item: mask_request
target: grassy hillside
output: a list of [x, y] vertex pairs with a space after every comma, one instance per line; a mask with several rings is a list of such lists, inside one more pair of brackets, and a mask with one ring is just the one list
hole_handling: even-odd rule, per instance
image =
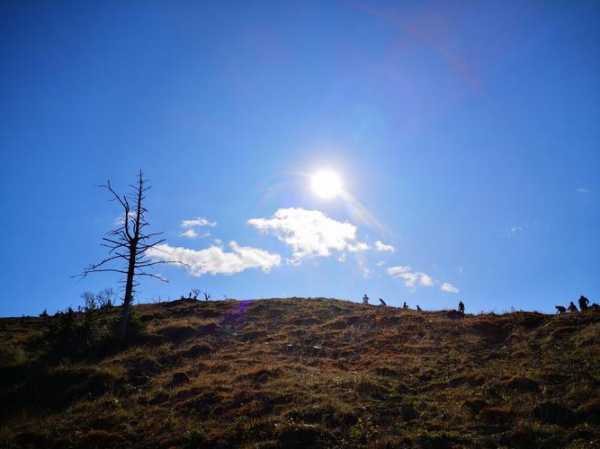
[[[404, 448], [600, 448], [600, 312], [590, 312], [557, 316], [521, 312], [502, 315], [478, 315], [452, 319], [444, 312], [416, 312], [323, 299], [290, 299], [249, 301], [180, 301], [135, 307], [139, 328], [134, 343], [121, 349], [108, 336], [119, 309], [95, 312], [93, 317], [75, 314], [66, 326], [64, 317], [0, 319], [0, 405], [0, 448]], [[85, 320], [94, 320], [86, 332], [81, 331]]]

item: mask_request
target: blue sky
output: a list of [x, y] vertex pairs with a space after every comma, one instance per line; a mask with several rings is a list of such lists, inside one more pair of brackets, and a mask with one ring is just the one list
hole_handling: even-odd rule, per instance
[[[0, 202], [2, 206], [0, 315], [34, 314], [79, 305], [81, 292], [117, 286], [118, 278], [101, 274], [81, 280], [69, 277], [103, 256], [100, 239], [114, 224], [119, 211], [98, 186], [110, 178], [116, 189], [123, 190], [141, 167], [154, 186], [147, 203], [153, 230], [164, 231], [169, 256], [185, 257], [194, 268], [161, 267], [170, 284], [146, 280], [136, 299], [174, 298], [196, 287], [216, 297], [326, 296], [359, 300], [363, 292], [397, 306], [403, 301], [429, 309], [453, 307], [462, 298], [470, 311], [524, 309], [548, 311], [583, 294], [600, 300], [600, 126], [600, 3], [592, 1], [514, 2], [273, 2], [3, 2], [0, 6], [1, 35], [0, 48]], [[344, 182], [344, 194], [326, 201], [310, 189], [310, 175], [324, 168], [337, 172]], [[215, 226], [182, 226], [183, 220], [204, 218]], [[193, 228], [197, 238], [180, 236]]]

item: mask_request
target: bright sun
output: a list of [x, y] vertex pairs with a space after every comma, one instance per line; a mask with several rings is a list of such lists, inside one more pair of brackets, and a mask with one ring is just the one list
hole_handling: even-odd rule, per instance
[[342, 193], [343, 188], [340, 176], [336, 173], [329, 170], [322, 170], [313, 174], [311, 178], [311, 188], [316, 195], [324, 199], [333, 199]]

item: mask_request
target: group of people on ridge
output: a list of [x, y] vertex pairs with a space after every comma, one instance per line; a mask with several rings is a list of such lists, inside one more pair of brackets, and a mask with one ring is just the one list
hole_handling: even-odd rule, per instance
[[600, 305], [593, 303], [590, 307], [590, 302], [588, 298], [582, 295], [581, 295], [578, 301], [579, 305], [579, 310], [572, 300], [567, 307], [557, 305], [555, 307], [558, 313], [572, 312], [576, 312], [581, 311], [583, 312], [591, 308], [591, 309], [596, 310], [600, 310]]
[[[463, 302], [459, 301], [458, 307], [458, 311], [462, 314], [464, 314], [465, 307]], [[369, 298], [366, 292], [363, 296], [362, 301], [363, 305], [369, 305]], [[387, 303], [381, 298], [379, 298], [380, 306], [387, 306]], [[406, 310], [410, 309], [408, 305], [404, 300], [402, 308]], [[418, 304], [416, 307], [417, 311], [421, 312], [422, 310]]]

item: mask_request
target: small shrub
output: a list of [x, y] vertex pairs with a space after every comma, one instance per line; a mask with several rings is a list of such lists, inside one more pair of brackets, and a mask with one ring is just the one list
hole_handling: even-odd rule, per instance
[[113, 307], [113, 302], [114, 292], [112, 288], [107, 288], [102, 290], [95, 294], [92, 292], [87, 291], [82, 294], [82, 297], [84, 301], [84, 310], [87, 312], [96, 310], [101, 309], [109, 309]]
[[371, 421], [371, 417], [359, 417], [355, 425], [350, 428], [350, 438], [355, 441], [362, 444], [366, 444], [370, 441], [374, 440], [377, 433], [377, 430]]
[[206, 447], [209, 439], [206, 433], [203, 429], [195, 429], [193, 430], [188, 430], [184, 435], [184, 440], [182, 445], [182, 449], [200, 449]]
[[571, 410], [558, 403], [552, 402], [544, 402], [536, 406], [533, 412], [533, 416], [540, 421], [550, 424], [554, 424], [564, 426], [569, 426], [574, 425], [577, 421], [577, 414]]

